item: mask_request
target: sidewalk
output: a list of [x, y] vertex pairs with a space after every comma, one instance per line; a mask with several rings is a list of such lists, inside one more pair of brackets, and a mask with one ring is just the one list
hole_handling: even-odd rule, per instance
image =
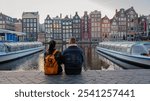
[[0, 84], [150, 84], [150, 70], [140, 69], [135, 69], [133, 70], [125, 70], [107, 71], [93, 70], [89, 70], [85, 72], [81, 72], [83, 73], [80, 75], [65, 75], [64, 73], [61, 75], [48, 76], [44, 75], [44, 73], [40, 71], [0, 71]]

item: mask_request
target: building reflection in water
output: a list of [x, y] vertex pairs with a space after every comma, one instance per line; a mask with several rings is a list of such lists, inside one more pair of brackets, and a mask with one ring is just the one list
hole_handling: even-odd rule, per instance
[[[111, 70], [122, 69], [116, 65], [105, 58], [101, 56], [96, 53], [96, 45], [90, 44], [79, 44], [79, 48], [80, 46], [83, 50], [85, 54], [85, 57], [86, 67], [91, 70]], [[32, 55], [21, 58], [13, 61], [2, 64], [0, 64], [0, 69], [3, 70], [39, 70], [43, 71], [44, 67], [44, 55], [43, 53], [45, 52], [40, 52], [38, 53], [32, 54]], [[67, 48], [67, 45], [58, 44], [57, 43], [56, 48], [62, 52], [63, 50]]]
[[87, 45], [81, 45], [81, 48], [84, 50], [85, 54], [86, 62], [88, 69], [95, 70], [101, 69], [101, 66], [102, 62], [99, 58], [98, 60], [98, 56], [96, 52], [95, 51], [95, 46], [90, 44], [85, 44]]
[[[86, 65], [86, 67], [91, 70], [112, 70], [121, 69], [121, 68], [105, 58], [101, 56], [96, 53], [96, 45], [94, 44], [79, 44], [78, 46], [82, 48], [85, 54], [85, 57], [86, 61], [85, 59]], [[67, 48], [67, 45], [57, 44], [57, 46], [56, 46], [58, 50], [62, 51]]]

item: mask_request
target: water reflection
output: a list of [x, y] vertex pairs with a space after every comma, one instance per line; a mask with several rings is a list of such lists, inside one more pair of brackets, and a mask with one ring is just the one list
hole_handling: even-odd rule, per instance
[[[86, 67], [91, 70], [110, 70], [123, 69], [121, 68], [115, 64], [105, 58], [101, 56], [96, 53], [96, 44], [79, 44], [78, 46], [82, 48], [85, 54], [86, 63]], [[56, 47], [61, 51], [62, 51], [67, 48], [67, 45], [58, 44]]]
[[[105, 58], [101, 56], [96, 53], [96, 45], [90, 44], [79, 44], [79, 48], [80, 46], [83, 50], [85, 54], [86, 62], [86, 67], [91, 70], [110, 70], [123, 69], [121, 68], [108, 60]], [[13, 61], [1, 64], [0, 65], [0, 69], [3, 70], [31, 70], [35, 69], [33, 70], [39, 70], [43, 71], [44, 65], [44, 56], [43, 52], [39, 52], [34, 54], [33, 54], [29, 56], [24, 57]], [[62, 51], [67, 48], [67, 45], [57, 44], [56, 47], [58, 50]]]
[[121, 68], [107, 59], [101, 56], [97, 53], [96, 52], [96, 44], [88, 44], [84, 45], [80, 45], [83, 50], [84, 50], [86, 58], [87, 66], [90, 70], [110, 70], [123, 69]]
[[31, 55], [27, 55], [29, 56], [24, 57], [11, 61], [3, 63], [0, 63], [0, 70], [21, 70], [19, 71], [24, 70], [38, 70], [40, 64], [38, 63], [40, 63], [39, 60], [42, 60], [40, 58], [43, 53], [44, 52], [39, 52]]

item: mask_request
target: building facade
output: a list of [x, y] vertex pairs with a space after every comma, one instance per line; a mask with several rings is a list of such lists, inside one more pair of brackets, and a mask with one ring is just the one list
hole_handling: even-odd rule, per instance
[[147, 20], [146, 16], [140, 16], [138, 19], [138, 34], [139, 38], [137, 39], [142, 40], [147, 40], [148, 35], [147, 34]]
[[12, 17], [6, 15], [2, 13], [0, 13], [0, 29], [11, 30], [11, 31], [15, 31], [15, 25]]
[[72, 26], [73, 22], [72, 18], [70, 18], [67, 16], [63, 19], [62, 20], [62, 31], [63, 37], [63, 41], [69, 41], [70, 38], [74, 36], [71, 34], [73, 34], [72, 30]]
[[126, 10], [127, 26], [127, 40], [132, 41], [136, 39], [136, 35], [138, 32], [138, 15], [135, 11], [133, 7], [130, 8]]
[[38, 40], [36, 41], [42, 42], [44, 42], [42, 43], [46, 42], [46, 37], [45, 28], [45, 24], [43, 23], [44, 24], [40, 24], [39, 27]]
[[118, 22], [116, 18], [116, 16], [115, 16], [111, 19], [110, 24], [111, 22], [111, 31], [110, 36], [109, 36], [111, 41], [117, 41], [119, 36], [117, 35], [119, 35], [118, 32]]
[[81, 36], [82, 38], [81, 33], [81, 20], [77, 12], [76, 13], [74, 17], [73, 15], [72, 24], [72, 35], [75, 39], [76, 38], [77, 41], [81, 41]]
[[88, 11], [85, 11], [83, 17], [82, 16], [81, 21], [82, 35], [82, 41], [86, 41], [90, 42], [91, 40], [91, 20], [87, 12]]
[[22, 17], [22, 29], [24, 33], [27, 33], [26, 37], [26, 41], [37, 41], [38, 37], [39, 27], [39, 13], [37, 12], [23, 12]]
[[53, 31], [52, 35], [52, 39], [54, 39], [54, 40], [62, 42], [62, 24], [61, 26], [62, 22], [62, 18], [58, 16], [57, 15], [54, 19], [53, 17], [53, 30], [51, 31]]
[[54, 35], [53, 30], [53, 21], [50, 17], [48, 14], [44, 22], [45, 32], [46, 36], [45, 37], [45, 41], [48, 42], [52, 39], [54, 39], [54, 37], [53, 33]]
[[101, 19], [102, 20], [101, 23], [101, 33], [102, 41], [106, 41], [110, 40], [110, 19], [106, 16]]
[[44, 40], [46, 39], [45, 36], [46, 38], [45, 32], [39, 32], [38, 35], [38, 40], [37, 41], [45, 43], [43, 42], [47, 42]]
[[127, 34], [127, 20], [126, 16], [125, 9], [121, 8], [123, 9], [120, 9], [120, 10], [118, 13], [116, 9], [116, 17], [118, 21], [118, 40], [126, 40]]
[[126, 10], [122, 8], [122, 9], [119, 10], [121, 11], [117, 11], [116, 9], [116, 13], [115, 16], [112, 18], [111, 23], [111, 36], [110, 34], [111, 40], [115, 40], [119, 41], [126, 40], [131, 41], [140, 39], [139, 38], [139, 32], [140, 34], [139, 29], [142, 27], [138, 25], [139, 22], [138, 15], [132, 6], [131, 8], [130, 8]]
[[91, 41], [102, 41], [101, 32], [101, 12], [96, 10], [90, 13], [91, 25]]
[[14, 19], [15, 29], [15, 31], [20, 32], [22, 32], [22, 20], [20, 19]]

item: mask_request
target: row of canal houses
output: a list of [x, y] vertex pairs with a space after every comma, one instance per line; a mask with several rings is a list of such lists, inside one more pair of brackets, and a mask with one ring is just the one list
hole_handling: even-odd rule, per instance
[[48, 15], [46, 18], [44, 23], [46, 35], [46, 40], [54, 39], [60, 41], [68, 41], [70, 37], [75, 37], [77, 40], [82, 41], [109, 41], [107, 40], [115, 41], [130, 40], [128, 41], [141, 40], [146, 40], [150, 39], [150, 16], [142, 16], [138, 17], [138, 15], [134, 9], [133, 7], [130, 8], [126, 10], [124, 9], [123, 8], [118, 11], [116, 10], [115, 14], [112, 19], [110, 19], [106, 16], [105, 16], [102, 18], [101, 12], [96, 10], [92, 12], [89, 14], [85, 11], [83, 16], [80, 19], [80, 17], [76, 11], [75, 15], [72, 17], [67, 16], [64, 18], [63, 19], [61, 13], [60, 16], [56, 16], [55, 18], [52, 18]]
[[84, 12], [83, 16], [80, 17], [77, 12], [76, 12], [74, 16], [66, 16], [62, 19], [62, 14], [53, 18], [50, 17], [50, 15], [47, 15], [46, 19], [44, 20], [44, 24], [40, 24], [39, 21], [39, 12], [23, 12], [22, 17], [22, 19], [16, 19], [0, 13], [0, 41], [4, 41], [2, 40], [9, 41], [7, 40], [8, 38], [10, 42], [11, 41], [15, 40], [16, 41], [20, 38], [16, 38], [21, 35], [15, 33], [22, 32], [23, 32], [21, 41], [38, 41], [47, 42], [51, 40], [52, 39], [62, 42], [63, 41], [67, 41], [71, 38], [69, 37], [74, 37], [79, 41], [93, 42], [94, 41], [106, 41], [110, 40], [113, 41], [134, 40], [132, 41], [139, 40], [150, 40], [150, 15], [148, 16], [139, 16], [136, 12], [133, 7], [130, 8], [126, 10], [122, 8], [118, 11], [116, 10], [114, 15], [112, 19], [110, 19], [106, 16], [102, 17], [101, 12], [96, 10], [89, 13], [89, 15], [87, 11]]

